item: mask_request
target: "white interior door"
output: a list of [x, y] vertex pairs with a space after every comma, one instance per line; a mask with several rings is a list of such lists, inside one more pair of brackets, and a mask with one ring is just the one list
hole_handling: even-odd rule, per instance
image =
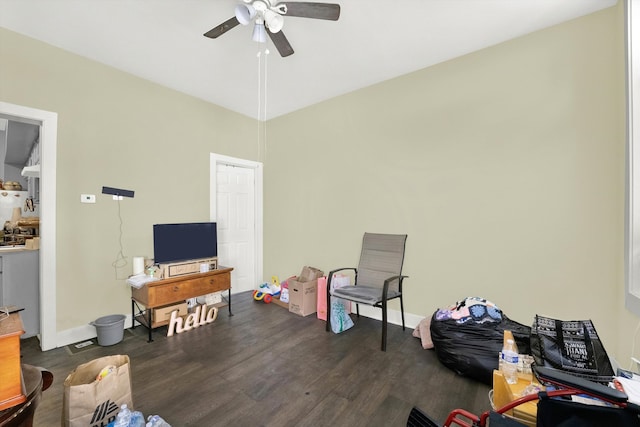
[[218, 256], [220, 265], [233, 267], [232, 278], [232, 292], [237, 293], [256, 289], [261, 275], [261, 261], [262, 257], [261, 248], [261, 199], [259, 195], [260, 169], [254, 164], [242, 164], [242, 162], [219, 158], [212, 162], [212, 182], [212, 201], [215, 200], [215, 207], [212, 203], [212, 214], [215, 210], [215, 216], [211, 215], [217, 223], [218, 243]]

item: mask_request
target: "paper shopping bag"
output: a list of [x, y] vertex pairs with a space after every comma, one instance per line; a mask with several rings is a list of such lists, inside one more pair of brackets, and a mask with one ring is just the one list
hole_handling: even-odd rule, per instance
[[63, 427], [82, 427], [105, 426], [114, 420], [122, 405], [126, 404], [129, 409], [133, 409], [129, 357], [125, 355], [113, 355], [99, 358], [78, 366], [64, 381], [63, 416]]
[[317, 318], [323, 320], [327, 321], [327, 294], [326, 296], [327, 276], [323, 276], [317, 279]]

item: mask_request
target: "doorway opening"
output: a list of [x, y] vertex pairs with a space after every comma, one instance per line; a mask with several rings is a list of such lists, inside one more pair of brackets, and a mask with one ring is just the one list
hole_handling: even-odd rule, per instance
[[56, 306], [56, 251], [56, 163], [57, 141], [57, 113], [32, 108], [4, 102], [0, 102], [0, 114], [36, 123], [40, 125], [40, 235], [41, 239], [40, 246], [39, 269], [40, 331], [39, 335], [41, 350], [46, 351], [57, 347]]

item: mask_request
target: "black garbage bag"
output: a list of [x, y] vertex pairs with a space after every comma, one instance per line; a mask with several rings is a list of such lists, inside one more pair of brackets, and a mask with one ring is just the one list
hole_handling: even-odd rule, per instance
[[493, 370], [498, 369], [499, 361], [499, 353], [503, 347], [504, 330], [510, 330], [514, 337], [520, 354], [530, 354], [530, 327], [511, 320], [497, 308], [500, 315], [497, 319], [490, 321], [485, 318], [481, 319], [448, 319], [442, 320], [437, 311], [433, 314], [430, 327], [431, 336], [437, 356], [441, 363], [461, 375], [492, 385], [493, 377]]

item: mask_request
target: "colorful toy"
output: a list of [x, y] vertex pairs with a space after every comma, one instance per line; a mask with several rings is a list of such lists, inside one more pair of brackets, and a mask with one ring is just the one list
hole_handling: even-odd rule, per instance
[[279, 296], [281, 292], [281, 287], [275, 284], [263, 283], [258, 288], [258, 289], [253, 292], [253, 296], [254, 300], [258, 301], [262, 301], [268, 304], [272, 301], [273, 297]]
[[257, 290], [253, 291], [253, 296], [254, 300], [258, 301], [262, 301], [267, 304], [271, 303], [273, 298], [271, 294], [261, 292]]

